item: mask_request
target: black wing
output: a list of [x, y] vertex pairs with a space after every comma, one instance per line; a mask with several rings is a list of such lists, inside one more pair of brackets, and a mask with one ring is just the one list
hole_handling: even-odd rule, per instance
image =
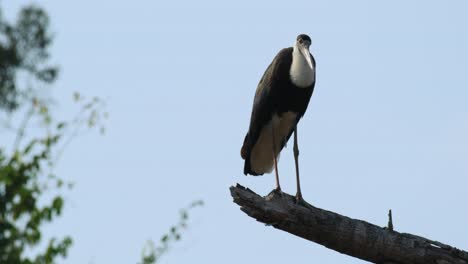
[[242, 158], [245, 159], [244, 174], [247, 174], [258, 175], [250, 169], [250, 154], [253, 147], [258, 139], [262, 129], [271, 119], [276, 107], [277, 99], [280, 93], [282, 84], [289, 80], [289, 71], [292, 61], [292, 54], [293, 48], [289, 47], [281, 50], [276, 56], [265, 72], [258, 85], [255, 95], [250, 122], [249, 130], [245, 138], [241, 151]]

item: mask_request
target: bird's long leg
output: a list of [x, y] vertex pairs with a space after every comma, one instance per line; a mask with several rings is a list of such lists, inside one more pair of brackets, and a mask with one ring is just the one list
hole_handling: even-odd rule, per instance
[[300, 185], [299, 170], [298, 158], [299, 154], [298, 144], [297, 135], [297, 125], [294, 131], [294, 146], [293, 148], [295, 161], [296, 175], [297, 187], [296, 200], [298, 203], [303, 201]]
[[274, 125], [272, 123], [271, 127], [272, 139], [272, 149], [274, 164], [275, 173], [276, 183], [276, 191], [282, 192], [281, 191], [281, 189], [279, 181], [279, 176], [277, 163], [276, 146], [275, 133], [274, 129]]

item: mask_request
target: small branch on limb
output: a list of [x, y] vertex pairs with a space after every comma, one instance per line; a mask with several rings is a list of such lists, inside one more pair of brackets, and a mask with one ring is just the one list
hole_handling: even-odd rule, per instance
[[389, 231], [393, 231], [394, 230], [392, 216], [392, 212], [390, 208], [388, 215], [389, 219], [388, 221], [388, 225], [387, 227]]
[[296, 204], [293, 196], [284, 193], [280, 195], [276, 192], [271, 192], [267, 197], [262, 197], [250, 190], [238, 184], [229, 188], [236, 204], [240, 205], [241, 210], [258, 221], [319, 244], [336, 251], [354, 257], [374, 263], [411, 264], [468, 264], [468, 253], [445, 244], [407, 233], [401, 233], [374, 225], [361, 220], [354, 219], [335, 213], [318, 208], [308, 204], [300, 205]]

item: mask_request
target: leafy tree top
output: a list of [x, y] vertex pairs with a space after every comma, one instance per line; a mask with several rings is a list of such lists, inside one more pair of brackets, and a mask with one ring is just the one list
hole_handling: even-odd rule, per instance
[[59, 67], [48, 65], [48, 60], [50, 56], [49, 49], [52, 42], [52, 35], [49, 28], [49, 18], [44, 10], [36, 6], [27, 6], [21, 10], [15, 23], [10, 23], [5, 20], [2, 15], [2, 11], [0, 6], [0, 110], [5, 110], [10, 112], [16, 109], [27, 95], [31, 95], [31, 87], [20, 87], [17, 80], [19, 75], [24, 74], [36, 81], [47, 83], [51, 83], [56, 80]]

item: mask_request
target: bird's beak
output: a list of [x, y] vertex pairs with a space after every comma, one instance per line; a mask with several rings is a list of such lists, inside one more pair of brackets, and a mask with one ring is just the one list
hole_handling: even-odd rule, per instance
[[311, 60], [311, 56], [309, 51], [308, 46], [301, 46], [300, 49], [301, 53], [302, 53], [311, 69], [313, 69], [312, 61]]

